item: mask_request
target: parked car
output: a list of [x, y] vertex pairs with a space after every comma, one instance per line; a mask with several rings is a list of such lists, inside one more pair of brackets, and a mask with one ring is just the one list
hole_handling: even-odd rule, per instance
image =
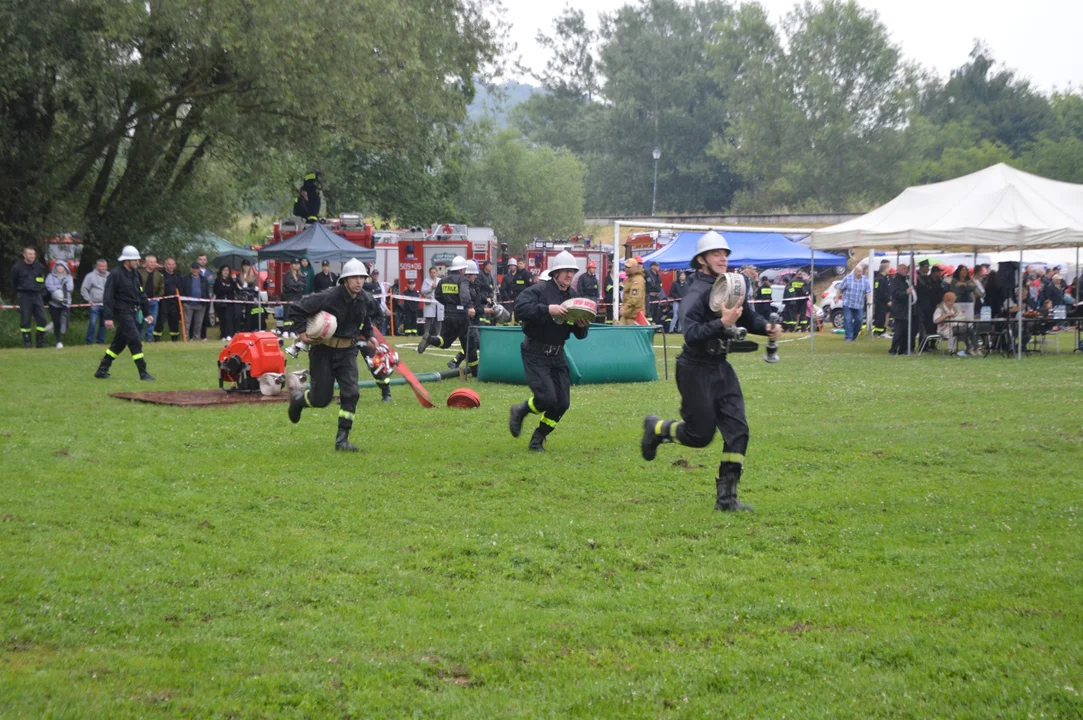
[[844, 328], [844, 316], [841, 301], [841, 292], [838, 290], [842, 280], [836, 280], [821, 294], [821, 298], [818, 304], [818, 308], [821, 314], [819, 317], [825, 318], [824, 322], [830, 322], [835, 329]]

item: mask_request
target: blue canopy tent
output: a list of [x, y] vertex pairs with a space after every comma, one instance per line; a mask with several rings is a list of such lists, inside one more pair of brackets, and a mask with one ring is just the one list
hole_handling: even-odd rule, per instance
[[304, 231], [282, 242], [268, 245], [258, 251], [259, 260], [289, 260], [306, 256], [313, 265], [320, 263], [324, 260], [344, 262], [352, 257], [367, 263], [375, 262], [376, 258], [375, 250], [360, 246], [327, 230], [322, 224], [314, 223], [307, 226]]
[[[830, 267], [845, 266], [847, 262], [845, 257], [819, 251], [813, 252], [792, 241], [781, 233], [765, 232], [741, 232], [727, 231], [722, 233], [730, 246], [729, 266], [735, 269], [746, 265], [761, 268], [804, 267], [811, 264], [813, 257], [816, 267]], [[674, 241], [650, 254], [643, 257], [644, 265], [648, 266], [657, 261], [662, 270], [679, 270], [688, 269], [695, 252], [697, 242], [704, 233], [699, 231], [685, 231], [680, 233]]]

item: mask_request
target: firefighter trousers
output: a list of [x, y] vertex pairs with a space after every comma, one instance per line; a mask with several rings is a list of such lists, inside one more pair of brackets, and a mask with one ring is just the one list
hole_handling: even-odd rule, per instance
[[161, 341], [165, 324], [168, 322], [170, 340], [175, 342], [180, 340], [180, 308], [175, 298], [171, 297], [160, 299], [159, 306], [158, 316], [155, 320], [155, 326], [154, 335], [157, 340]]
[[750, 438], [743, 395], [737, 376], [731, 365], [724, 359], [705, 360], [701, 361], [682, 356], [676, 360], [676, 380], [681, 397], [681, 423], [677, 426], [676, 439], [680, 444], [692, 447], [704, 447], [712, 442], [716, 429], [721, 432], [724, 442], [722, 463], [742, 464]]
[[542, 435], [547, 435], [554, 430], [570, 406], [570, 375], [562, 347], [553, 355], [544, 354], [530, 350], [523, 346], [521, 350], [523, 365], [529, 388], [534, 395], [526, 402], [532, 414], [541, 415], [538, 430]]
[[445, 314], [441, 334], [436, 342], [430, 341], [433, 346], [440, 348], [449, 348], [457, 339], [465, 353], [468, 367], [472, 369], [478, 365], [478, 353], [477, 342], [471, 342], [471, 326], [467, 315], [457, 316]]
[[142, 345], [142, 333], [137, 319], [136, 310], [119, 310], [114, 313], [114, 326], [116, 331], [114, 339], [105, 352], [105, 356], [102, 361], [103, 367], [107, 368], [119, 355], [126, 347], [130, 351], [132, 358], [140, 370], [144, 370], [146, 366]]
[[18, 292], [17, 297], [20, 310], [20, 328], [25, 344], [29, 346], [32, 331], [36, 330], [38, 346], [41, 347], [44, 341], [45, 329], [47, 321], [43, 298], [41, 292]]
[[338, 381], [340, 398], [339, 429], [351, 430], [359, 395], [357, 357], [359, 349], [355, 346], [344, 348], [333, 348], [323, 345], [316, 345], [311, 347], [309, 354], [309, 364], [311, 388], [305, 393], [306, 406], [320, 408], [328, 406], [333, 398], [334, 384]]

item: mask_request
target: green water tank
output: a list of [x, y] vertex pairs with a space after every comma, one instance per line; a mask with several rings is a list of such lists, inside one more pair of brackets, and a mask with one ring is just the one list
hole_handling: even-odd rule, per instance
[[[648, 326], [620, 326], [591, 324], [586, 340], [570, 337], [564, 348], [572, 384], [588, 384], [657, 381], [658, 377], [653, 343], [654, 329]], [[480, 362], [478, 368], [478, 380], [485, 382], [497, 382], [522, 385], [526, 384], [520, 349], [524, 336], [520, 327], [516, 326], [480, 327]]]

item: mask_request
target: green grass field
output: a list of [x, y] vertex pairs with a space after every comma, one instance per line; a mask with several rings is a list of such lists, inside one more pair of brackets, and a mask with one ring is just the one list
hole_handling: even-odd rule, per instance
[[[675, 415], [679, 399], [673, 382], [573, 388], [573, 406], [539, 457], [506, 430], [507, 407], [526, 396], [526, 388], [475, 384], [484, 405], [477, 411], [423, 410], [404, 387], [385, 405], [376, 390], [363, 391], [353, 438], [363, 451], [351, 456], [332, 452], [336, 410], [308, 411], [297, 427], [287, 422], [285, 405], [195, 409], [150, 406], [108, 398], [107, 391], [215, 387], [217, 343], [146, 348], [154, 385], [141, 384], [126, 353], [107, 382], [92, 379], [100, 349], [0, 350], [5, 386], [0, 398], [0, 717], [217, 717], [694, 718], [743, 717], [1083, 718], [1083, 355], [1067, 352], [1023, 359], [888, 358], [886, 341], [844, 346], [838, 336], [820, 336], [814, 356], [803, 339], [782, 344], [782, 363], [768, 367], [756, 353], [733, 358], [746, 394], [752, 437], [741, 494], [755, 514], [721, 514], [712, 510], [720, 441], [701, 451], [666, 444], [653, 464], [639, 457], [640, 422], [647, 412]], [[441, 368], [446, 357], [402, 353], [416, 371]], [[458, 383], [430, 385], [438, 405]]]

